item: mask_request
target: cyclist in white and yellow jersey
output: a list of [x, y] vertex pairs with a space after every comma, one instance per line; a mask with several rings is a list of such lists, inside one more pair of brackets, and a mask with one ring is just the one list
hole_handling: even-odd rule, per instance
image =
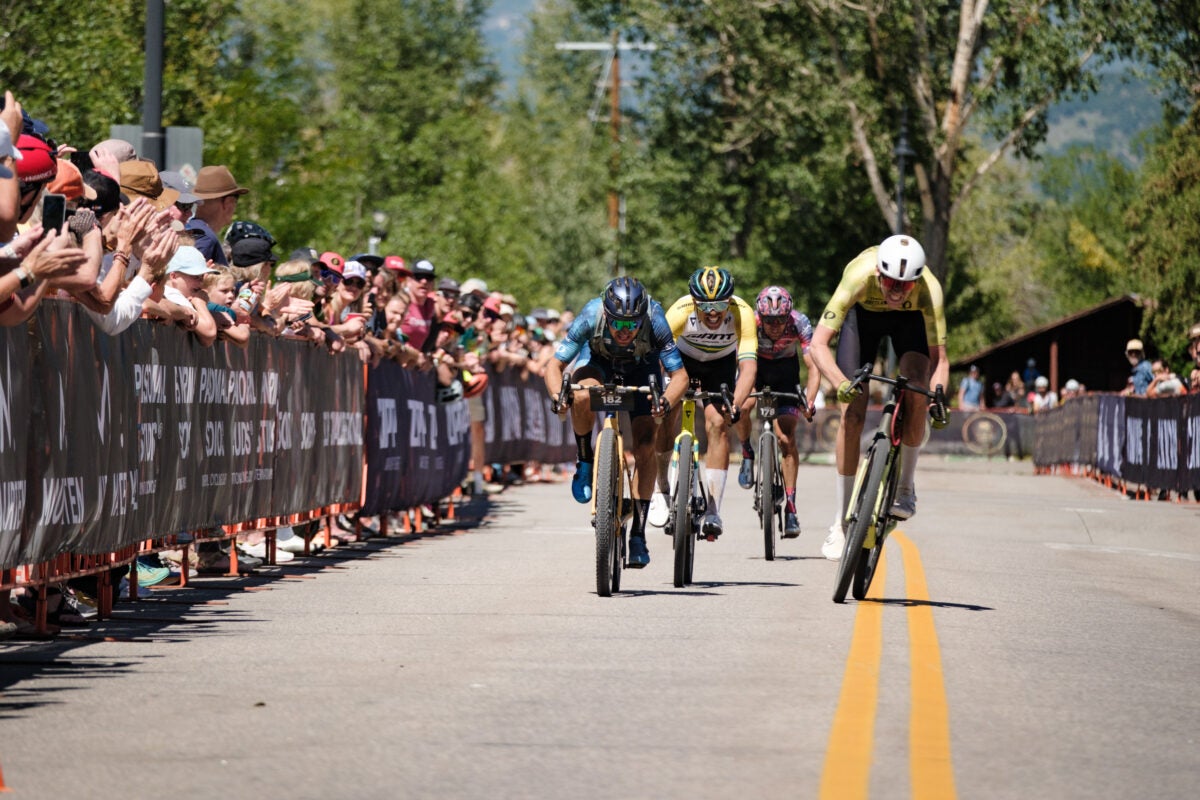
[[[888, 237], [878, 246], [868, 248], [849, 263], [814, 332], [811, 353], [818, 370], [837, 388], [842, 415], [836, 446], [837, 480], [836, 487], [837, 517], [821, 549], [825, 559], [840, 559], [844, 541], [843, 522], [853, 489], [868, 398], [858, 390], [852, 392], [850, 376], [866, 362], [874, 362], [883, 336], [888, 336], [899, 359], [899, 372], [917, 385], [949, 385], [949, 363], [946, 356], [946, 331], [941, 284], [925, 266], [925, 252], [915, 237], [900, 234]], [[930, 403], [923, 395], [908, 393], [905, 426], [901, 434], [901, 464], [893, 515], [904, 520], [915, 514], [916, 499], [914, 477], [918, 454], [925, 432], [925, 413], [919, 405]], [[840, 330], [836, 359], [830, 342]], [[940, 428], [947, 419], [934, 420]]]
[[[733, 408], [726, 408], [722, 401], [706, 403], [704, 411], [707, 440], [705, 471], [711, 504], [702, 522], [702, 535], [714, 538], [723, 533], [719, 512], [729, 465], [729, 428], [740, 416], [739, 410], [753, 390], [756, 376], [757, 331], [754, 310], [734, 293], [734, 281], [728, 270], [715, 266], [706, 266], [696, 271], [689, 280], [689, 294], [676, 301], [665, 313], [689, 378], [706, 391], [720, 391], [722, 383], [732, 388]], [[670, 416], [670, 424], [661, 426], [658, 438], [659, 490], [651, 499], [650, 524], [664, 525], [669, 511], [666, 494], [668, 468], [675, 434], [680, 424], [678, 407]]]

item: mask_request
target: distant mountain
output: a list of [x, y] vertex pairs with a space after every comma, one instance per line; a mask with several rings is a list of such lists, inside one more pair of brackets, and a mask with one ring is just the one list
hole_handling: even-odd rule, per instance
[[528, 30], [528, 16], [536, 6], [536, 0], [494, 0], [483, 27], [484, 36], [509, 91], [514, 88], [521, 71], [519, 59], [524, 47], [524, 40]]
[[1072, 145], [1090, 145], [1120, 158], [1129, 166], [1136, 166], [1141, 159], [1137, 141], [1138, 136], [1159, 123], [1162, 118], [1162, 99], [1144, 80], [1136, 78], [1127, 67], [1114, 67], [1104, 73], [1099, 92], [1085, 100], [1070, 100], [1051, 108], [1048, 116], [1049, 134], [1041, 150], [1046, 154], [1059, 155]]

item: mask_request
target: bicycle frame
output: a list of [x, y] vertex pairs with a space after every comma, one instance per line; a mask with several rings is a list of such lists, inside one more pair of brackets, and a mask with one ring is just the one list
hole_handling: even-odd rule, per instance
[[673, 533], [674, 561], [674, 585], [679, 588], [689, 585], [693, 578], [697, 519], [707, 511], [708, 497], [700, 477], [699, 447], [695, 435], [695, 424], [697, 407], [696, 394], [690, 387], [681, 400], [681, 429], [674, 442], [669, 471], [671, 505], [667, 527]]
[[588, 391], [591, 411], [603, 414], [603, 421], [595, 446], [596, 458], [592, 481], [592, 499], [590, 505], [596, 538], [596, 580], [597, 594], [606, 597], [619, 590], [625, 555], [626, 519], [632, 513], [633, 503], [626, 500], [626, 486], [633, 486], [632, 470], [626, 462], [619, 415], [626, 414], [634, 407], [634, 395], [641, 393], [650, 394], [656, 404], [661, 400], [657, 384], [653, 376], [648, 387], [629, 387], [613, 382], [599, 385], [571, 383], [569, 374], [564, 374], [562, 386], [553, 406], [556, 412], [566, 407], [576, 391]]
[[865, 364], [856, 374], [853, 384], [858, 385], [873, 380], [891, 385], [892, 389], [883, 409], [881, 420], [857, 472], [845, 523], [846, 537], [833, 598], [838, 604], [844, 601], [847, 590], [852, 588], [853, 597], [858, 601], [864, 597], [872, 579], [888, 535], [897, 521], [891, 513], [899, 476], [898, 463], [906, 411], [905, 396], [908, 392], [917, 392], [933, 400], [941, 413], [945, 414], [945, 397], [941, 386], [932, 392], [911, 384], [903, 375], [893, 378], [871, 374], [871, 364]]
[[795, 393], [775, 392], [768, 386], [749, 395], [757, 400], [757, 410], [761, 425], [758, 441], [758, 468], [755, 475], [754, 506], [759, 518], [764, 537], [764, 554], [766, 560], [774, 560], [776, 532], [783, 527], [783, 514], [784, 492], [781, 455], [778, 438], [774, 425], [779, 416], [778, 407], [780, 401], [792, 401], [803, 407], [808, 407], [804, 390], [798, 387]]

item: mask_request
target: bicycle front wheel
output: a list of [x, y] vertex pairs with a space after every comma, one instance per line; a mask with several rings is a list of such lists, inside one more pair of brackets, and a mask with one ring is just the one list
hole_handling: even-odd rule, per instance
[[760, 437], [758, 459], [757, 491], [759, 495], [759, 511], [764, 547], [764, 553], [766, 561], [774, 561], [776, 552], [776, 530], [775, 526], [777, 511], [776, 485], [775, 474], [777, 466], [777, 442], [773, 433], [767, 432]]
[[888, 450], [890, 446], [885, 433], [876, 434], [869, 449], [864, 467], [865, 471], [852, 504], [843, 552], [840, 560], [833, 601], [837, 603], [843, 603], [858, 568], [859, 559], [864, 556], [864, 545], [869, 530], [875, 523], [875, 515], [887, 461]]
[[621, 521], [620, 510], [620, 487], [619, 472], [621, 465], [617, 462], [616, 433], [612, 428], [606, 427], [601, 432], [597, 449], [596, 476], [594, 491], [595, 509], [594, 523], [595, 527], [596, 591], [599, 596], [608, 597], [613, 594], [614, 570], [619, 568], [616, 558], [616, 551], [619, 546]]
[[692, 436], [686, 433], [681, 435], [678, 441], [678, 447], [676, 484], [673, 499], [674, 586], [678, 588], [686, 587], [691, 581], [695, 546], [695, 537], [692, 532], [691, 489], [693, 481]]
[[898, 456], [898, 450], [889, 447], [886, 452], [887, 467], [882, 483], [879, 504], [876, 510], [876, 526], [874, 547], [863, 552], [854, 576], [851, 592], [855, 600], [862, 600], [872, 581], [882, 553], [887, 533], [893, 523], [890, 513], [895, 497], [899, 474], [895, 460]]

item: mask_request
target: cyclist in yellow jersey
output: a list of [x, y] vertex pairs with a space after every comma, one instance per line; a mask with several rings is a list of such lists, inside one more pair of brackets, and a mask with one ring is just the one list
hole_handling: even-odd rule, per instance
[[[842, 417], [836, 444], [837, 479], [836, 490], [837, 517], [823, 545], [822, 554], [831, 561], [840, 558], [844, 540], [843, 522], [853, 489], [868, 398], [858, 390], [851, 392], [850, 376], [866, 362], [874, 362], [882, 337], [888, 336], [899, 359], [899, 373], [921, 386], [949, 385], [949, 363], [946, 356], [946, 328], [941, 287], [935, 276], [925, 269], [925, 254], [917, 239], [907, 235], [895, 235], [866, 250], [849, 263], [814, 332], [811, 353], [818, 370], [837, 388]], [[918, 453], [925, 431], [924, 396], [910, 392], [905, 399], [908, 406], [902, 435], [901, 464], [893, 516], [906, 520], [914, 514], [916, 501], [914, 477]], [[836, 358], [830, 342], [839, 333]], [[936, 420], [940, 427], [948, 420]]]
[[[734, 404], [732, 410], [719, 401], [706, 403], [704, 412], [708, 446], [705, 463], [705, 473], [711, 504], [702, 522], [702, 533], [707, 537], [719, 537], [723, 528], [719, 513], [729, 465], [729, 428], [740, 416], [740, 408], [754, 389], [757, 353], [757, 328], [753, 309], [734, 293], [734, 281], [727, 269], [708, 265], [696, 271], [689, 280], [689, 294], [679, 299], [667, 310], [666, 315], [689, 378], [698, 382], [704, 391], [719, 391], [723, 383], [732, 388]], [[675, 433], [680, 425], [679, 408], [672, 412], [669, 425], [662, 425], [658, 435], [659, 489], [651, 499], [649, 523], [662, 527], [668, 517], [667, 475]]]

